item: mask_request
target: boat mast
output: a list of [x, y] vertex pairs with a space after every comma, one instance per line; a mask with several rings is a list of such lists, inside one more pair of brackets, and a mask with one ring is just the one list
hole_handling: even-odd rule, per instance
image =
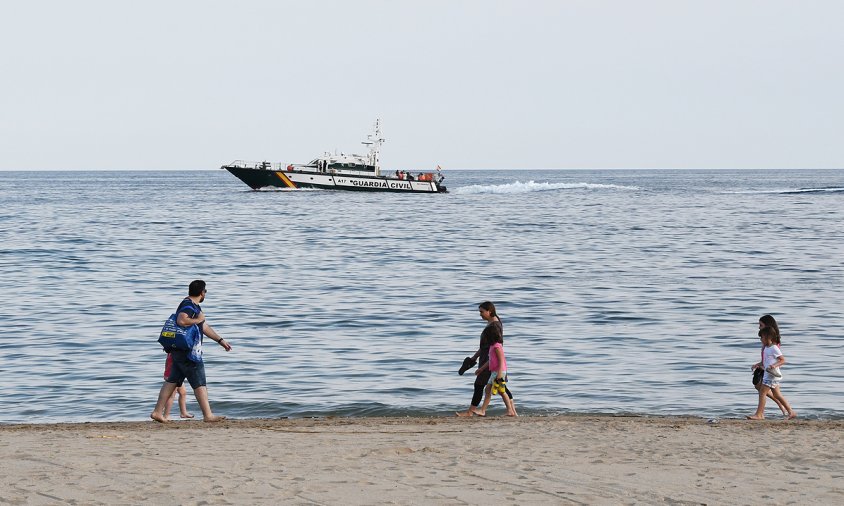
[[370, 165], [374, 166], [375, 175], [380, 177], [380, 146], [385, 140], [382, 136], [380, 126], [380, 119], [376, 119], [373, 133], [368, 135], [366, 140], [361, 143], [370, 146], [368, 161]]

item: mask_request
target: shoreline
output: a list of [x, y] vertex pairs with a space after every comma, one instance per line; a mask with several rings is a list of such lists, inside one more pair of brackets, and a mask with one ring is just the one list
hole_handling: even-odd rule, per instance
[[[167, 427], [180, 424], [196, 424], [204, 427], [227, 426], [228, 428], [258, 426], [269, 423], [345, 422], [349, 423], [375, 421], [393, 422], [432, 421], [445, 421], [459, 418], [453, 414], [449, 415], [432, 414], [424, 415], [321, 415], [243, 418], [227, 417], [222, 422], [204, 423], [200, 413], [194, 413], [194, 418], [179, 418], [175, 411], [173, 416], [168, 423], [157, 422], [149, 418], [142, 420], [53, 421], [49, 422], [0, 422], [0, 431], [6, 429], [25, 430], [96, 427], [133, 429], [139, 426]], [[597, 412], [573, 412], [558, 414], [536, 414], [530, 413], [513, 418], [497, 412], [487, 417], [473, 417], [469, 420], [491, 420], [502, 419], [515, 420], [545, 420], [562, 419], [575, 421], [581, 419], [629, 419], [675, 421], [710, 424], [749, 423], [756, 422], [767, 423], [826, 424], [839, 425], [844, 429], [844, 418], [821, 418], [813, 417], [805, 418], [801, 415], [791, 420], [777, 414], [761, 420], [751, 420], [744, 417], [712, 417], [690, 414], [653, 414]]]
[[0, 502], [174, 503], [419, 504], [476, 504], [485, 502], [559, 504], [687, 502], [702, 503], [800, 503], [839, 504], [844, 502], [844, 457], [840, 451], [844, 420], [769, 420], [758, 422], [723, 418], [715, 423], [695, 417], [620, 415], [558, 415], [544, 416], [469, 418], [447, 417], [344, 417], [228, 420], [214, 424], [191, 420], [162, 424], [151, 421], [0, 425], [0, 450], [5, 469], [0, 475]]
[[[698, 421], [719, 423], [724, 422], [747, 422], [746, 415], [753, 414], [753, 408], [747, 408], [744, 415], [732, 413], [727, 415], [683, 413], [677, 414], [598, 411], [592, 412], [582, 411], [546, 412], [527, 410], [517, 418], [544, 419], [563, 418], [567, 419], [590, 418], [626, 418]], [[362, 415], [342, 413], [338, 414], [313, 414], [272, 417], [243, 417], [224, 415], [227, 423], [242, 423], [276, 421], [331, 420], [405, 420], [450, 419], [459, 408], [439, 412], [422, 411], [409, 413], [363, 414]], [[102, 424], [103, 425], [124, 424], [128, 426], [135, 424], [145, 424], [152, 421], [149, 417], [137, 419], [44, 421], [33, 422], [11, 421], [0, 421], [0, 430], [6, 427], [28, 427], [77, 425], [81, 426]], [[768, 416], [762, 422], [781, 422], [844, 423], [844, 417], [837, 414], [819, 415], [810, 411], [799, 411], [796, 419], [790, 420], [768, 408]], [[190, 423], [202, 421], [202, 416], [198, 409], [192, 410], [195, 417], [190, 419], [182, 419], [174, 409], [169, 423]], [[503, 407], [497, 406], [488, 418], [505, 418]]]

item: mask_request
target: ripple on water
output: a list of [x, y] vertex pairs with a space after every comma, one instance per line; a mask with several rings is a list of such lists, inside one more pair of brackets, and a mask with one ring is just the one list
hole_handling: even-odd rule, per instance
[[[349, 192], [251, 192], [223, 171], [194, 173], [6, 173], [0, 191], [0, 221], [6, 233], [0, 257], [0, 290], [7, 296], [0, 310], [0, 339], [5, 344], [0, 376], [10, 378], [0, 399], [0, 422], [39, 421], [144, 420], [161, 384], [165, 356], [155, 342], [163, 320], [174, 310], [191, 278], [206, 278], [210, 287], [203, 307], [210, 321], [235, 347], [229, 354], [211, 342], [205, 346], [210, 397], [215, 410], [233, 417], [446, 415], [469, 404], [474, 376], [455, 374], [464, 356], [474, 354], [482, 326], [476, 304], [493, 299], [503, 319], [511, 386], [521, 413], [550, 414], [580, 412], [694, 415], [708, 417], [744, 416], [756, 403], [748, 369], [759, 354], [756, 317], [773, 312], [781, 322], [786, 357], [784, 393], [803, 417], [839, 418], [844, 414], [843, 371], [828, 364], [842, 346], [839, 288], [844, 280], [839, 238], [844, 236], [844, 205], [838, 196], [844, 185], [844, 171], [453, 171], [449, 176], [451, 194], [413, 197]], [[202, 197], [189, 221], [169, 200], [173, 184]]]

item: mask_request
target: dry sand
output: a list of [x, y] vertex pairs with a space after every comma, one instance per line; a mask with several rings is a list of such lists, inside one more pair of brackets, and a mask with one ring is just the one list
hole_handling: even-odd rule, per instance
[[0, 425], [0, 504], [465, 504], [844, 504], [844, 448], [840, 442], [844, 421], [723, 421], [713, 424], [701, 419], [589, 416], [504, 418], [348, 418], [228, 421], [213, 425], [191, 420], [164, 425], [151, 422], [30, 425]]

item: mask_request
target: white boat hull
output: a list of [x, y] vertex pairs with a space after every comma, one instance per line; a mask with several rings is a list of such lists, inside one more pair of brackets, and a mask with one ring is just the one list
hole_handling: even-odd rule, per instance
[[445, 187], [433, 181], [424, 181], [408, 180], [382, 176], [355, 175], [297, 170], [278, 170], [228, 165], [222, 167], [255, 190], [266, 188], [284, 188], [292, 190], [303, 188], [309, 188], [360, 191], [376, 191], [418, 193], [441, 193], [446, 191]]

